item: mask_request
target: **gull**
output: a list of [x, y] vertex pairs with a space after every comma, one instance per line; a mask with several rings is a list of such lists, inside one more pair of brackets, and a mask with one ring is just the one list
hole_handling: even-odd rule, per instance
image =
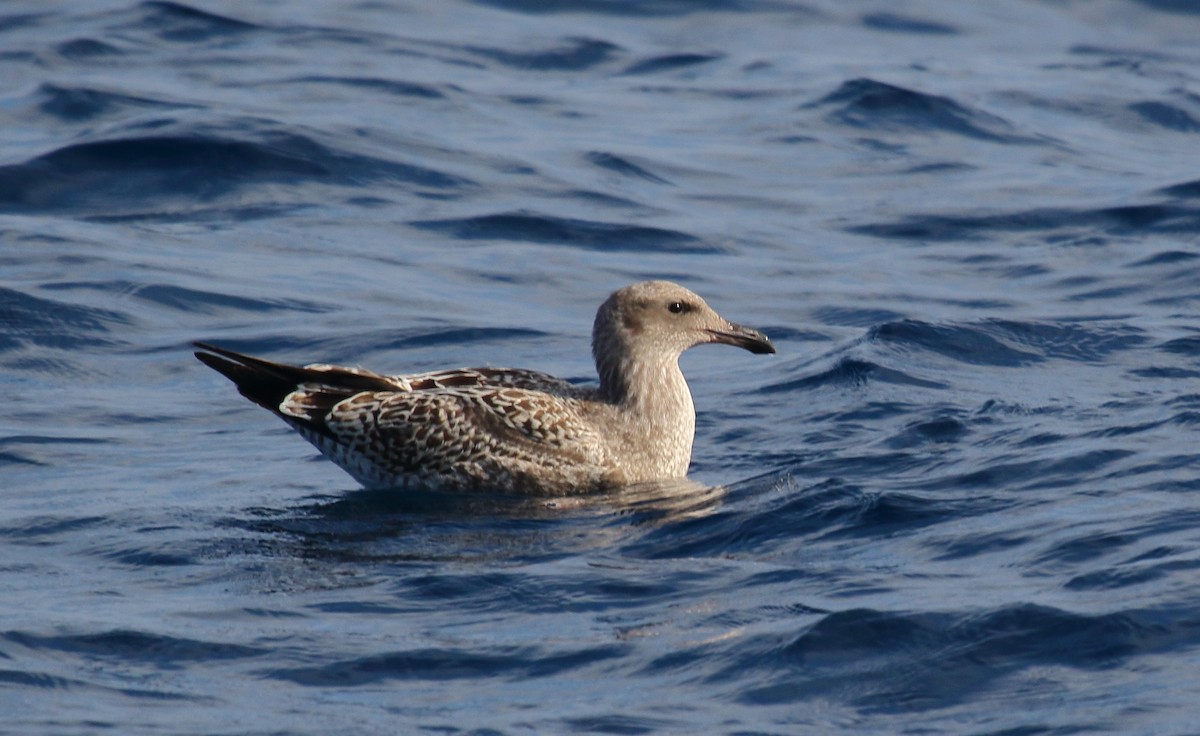
[[725, 320], [692, 291], [668, 281], [643, 281], [613, 292], [597, 311], [593, 328], [592, 352], [600, 382], [584, 387], [539, 371], [489, 367], [455, 369], [389, 376], [359, 368], [324, 364], [286, 365], [196, 341], [196, 358], [231, 380], [242, 395], [280, 417], [363, 486], [379, 489], [488, 490], [534, 494], [565, 494], [687, 476], [695, 430], [695, 411], [691, 392], [677, 362], [684, 351], [700, 344], [719, 343], [740, 347], [758, 355], [776, 351], [764, 333]]

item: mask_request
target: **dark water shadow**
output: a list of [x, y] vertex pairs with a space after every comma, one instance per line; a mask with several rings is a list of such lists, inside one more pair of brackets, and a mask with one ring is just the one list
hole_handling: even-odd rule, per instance
[[720, 507], [727, 488], [720, 486], [708, 486], [686, 479], [637, 484], [602, 492], [569, 496], [527, 496], [497, 493], [461, 493], [408, 490], [354, 490], [332, 497], [320, 497], [284, 509], [250, 508], [220, 525], [267, 535], [271, 554], [338, 561], [415, 562], [462, 561], [525, 561], [571, 555], [588, 550], [615, 547], [650, 528], [705, 515]]

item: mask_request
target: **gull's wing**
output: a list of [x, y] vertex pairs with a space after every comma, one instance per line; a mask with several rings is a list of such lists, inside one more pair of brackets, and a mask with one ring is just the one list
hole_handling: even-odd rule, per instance
[[580, 415], [578, 403], [549, 394], [521, 389], [476, 386], [403, 392], [391, 391], [366, 391], [349, 396], [317, 385], [293, 390], [280, 405], [279, 413], [298, 425], [327, 438], [340, 453], [351, 453], [388, 475], [434, 475], [473, 472], [468, 468], [496, 468], [516, 464], [595, 464], [601, 459], [594, 456], [601, 445], [596, 428]]

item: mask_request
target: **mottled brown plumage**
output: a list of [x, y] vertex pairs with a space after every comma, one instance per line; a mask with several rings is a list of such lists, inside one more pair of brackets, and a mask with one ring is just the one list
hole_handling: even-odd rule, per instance
[[581, 387], [541, 372], [516, 369], [474, 368], [390, 376], [359, 369], [317, 364], [300, 367], [271, 362], [198, 342], [196, 357], [233, 381], [244, 396], [278, 415], [364, 486], [507, 490], [534, 493], [561, 493], [687, 475], [696, 420], [690, 392], [677, 363], [682, 351], [702, 343], [726, 343], [758, 353], [775, 352], [764, 334], [725, 321], [693, 293], [671, 282], [647, 281], [616, 291], [597, 311], [592, 346], [600, 381], [596, 387]]

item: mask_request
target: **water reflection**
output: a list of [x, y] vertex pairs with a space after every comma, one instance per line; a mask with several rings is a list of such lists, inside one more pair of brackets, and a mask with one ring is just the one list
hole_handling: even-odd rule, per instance
[[720, 506], [727, 493], [727, 487], [722, 485], [710, 486], [685, 478], [640, 483], [613, 490], [594, 499], [584, 499], [584, 503], [599, 503], [618, 515], [629, 518], [636, 524], [665, 524], [689, 518], [707, 515]]
[[273, 556], [293, 555], [304, 558], [346, 561], [526, 561], [576, 554], [585, 550], [614, 548], [643, 533], [647, 526], [655, 528], [708, 514], [719, 507], [726, 494], [726, 486], [708, 486], [685, 478], [639, 484], [601, 492], [573, 496], [541, 497], [485, 493], [451, 493], [423, 491], [354, 490], [335, 497], [316, 499], [284, 509], [247, 509], [243, 518], [228, 520], [228, 525], [265, 535]]

